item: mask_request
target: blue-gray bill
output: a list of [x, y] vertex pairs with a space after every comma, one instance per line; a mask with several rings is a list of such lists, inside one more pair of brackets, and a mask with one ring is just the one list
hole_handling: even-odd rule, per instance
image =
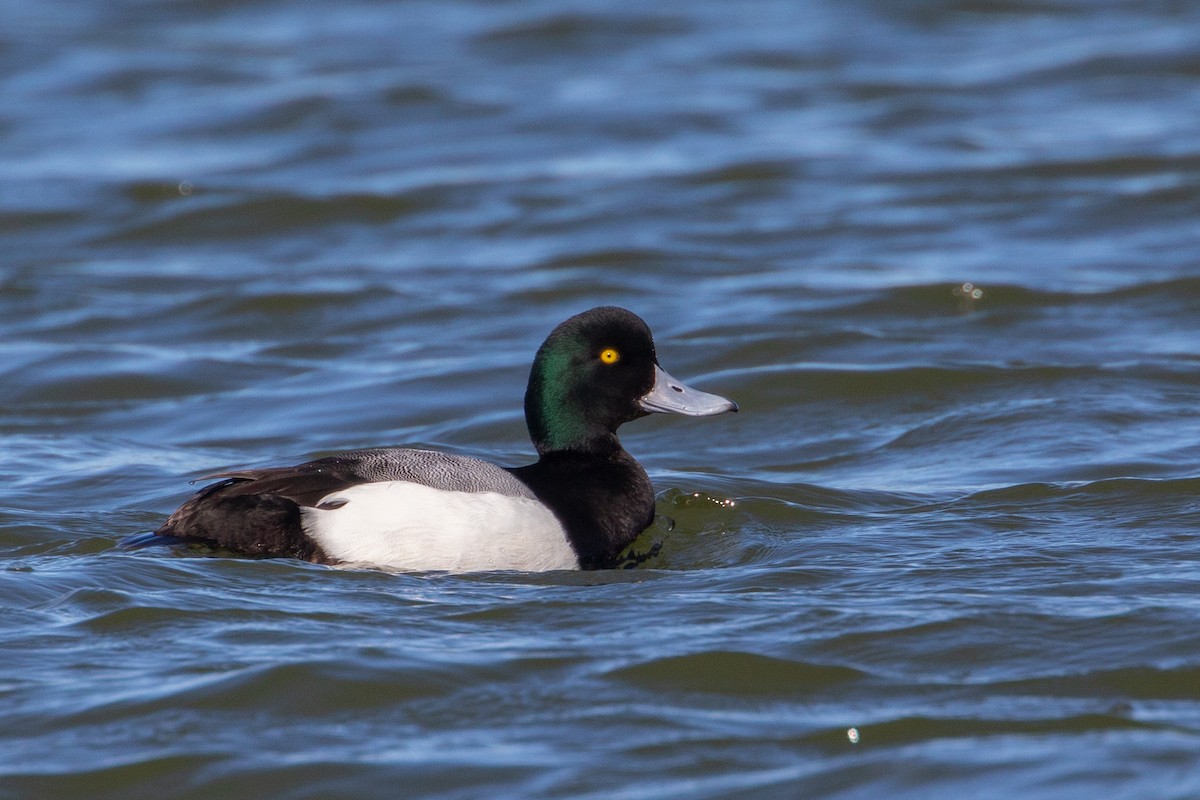
[[736, 403], [726, 398], [694, 389], [684, 384], [656, 365], [655, 370], [655, 382], [650, 391], [638, 401], [641, 408], [647, 412], [674, 413], [692, 416], [706, 416], [739, 411]]

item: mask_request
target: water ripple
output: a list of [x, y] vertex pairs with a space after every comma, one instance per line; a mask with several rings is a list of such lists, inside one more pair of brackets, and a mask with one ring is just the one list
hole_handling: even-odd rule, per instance
[[[672, 2], [653, 8], [532, 3], [147, 4], [120, 1], [6, 9], [0, 32], [0, 237], [0, 660], [0, 795], [7, 797], [390, 797], [671, 798], [779, 797], [1196, 798], [1200, 480], [1196, 106], [1200, 18], [1190, 4], [982, 0], [855, 4]], [[606, 302], [629, 306], [652, 324], [662, 365], [700, 387], [736, 398], [743, 413], [710, 421], [651, 417], [622, 427], [622, 441], [656, 483], [658, 520], [633, 546], [646, 559], [631, 569], [581, 573], [392, 574], [177, 550], [122, 552], [120, 538], [154, 529], [203, 476], [228, 467], [288, 463], [350, 447], [395, 443], [435, 447], [516, 465], [533, 459], [521, 412], [530, 359], [547, 331], [572, 313]]]

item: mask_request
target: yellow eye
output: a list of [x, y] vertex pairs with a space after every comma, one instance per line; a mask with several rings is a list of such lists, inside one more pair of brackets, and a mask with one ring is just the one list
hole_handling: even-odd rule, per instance
[[609, 365], [614, 364], [620, 360], [620, 354], [615, 348], [606, 348], [601, 352], [599, 357], [602, 362]]

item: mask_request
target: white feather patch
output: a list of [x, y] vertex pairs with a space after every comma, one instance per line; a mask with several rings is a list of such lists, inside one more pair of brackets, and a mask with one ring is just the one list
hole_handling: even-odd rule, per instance
[[488, 492], [469, 493], [442, 490], [411, 482], [393, 481], [361, 484], [326, 496], [320, 504], [334, 508], [302, 508], [302, 528], [333, 561], [395, 570], [464, 572], [494, 570], [536, 571], [579, 568], [578, 560], [557, 517], [537, 500]]

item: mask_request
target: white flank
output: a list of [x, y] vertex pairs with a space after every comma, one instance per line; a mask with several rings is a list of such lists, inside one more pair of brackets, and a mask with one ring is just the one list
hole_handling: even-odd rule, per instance
[[344, 501], [340, 508], [302, 508], [302, 525], [306, 534], [316, 541], [327, 556], [336, 561], [396, 570], [465, 572], [495, 570], [537, 571], [579, 568], [578, 559], [567, 540], [564, 529], [552, 512], [536, 500], [487, 492], [471, 493], [448, 491], [409, 482], [395, 481], [361, 484], [322, 498], [321, 505]]

